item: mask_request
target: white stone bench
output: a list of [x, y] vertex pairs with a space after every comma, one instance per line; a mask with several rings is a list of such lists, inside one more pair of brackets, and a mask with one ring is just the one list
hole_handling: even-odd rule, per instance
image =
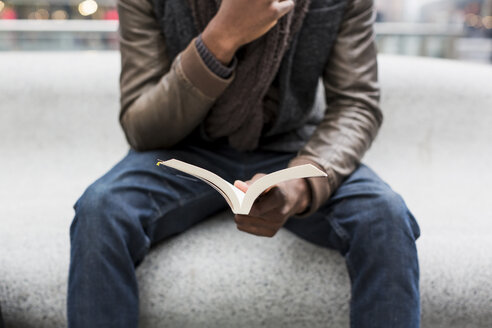
[[[118, 89], [119, 55], [113, 52], [59, 53], [0, 53], [0, 302], [6, 327], [66, 327], [65, 307], [69, 252], [69, 226], [73, 216], [72, 204], [90, 183], [104, 173], [126, 153], [127, 146], [118, 124]], [[417, 241], [420, 255], [423, 327], [492, 327], [492, 211], [490, 206], [492, 181], [492, 67], [439, 60], [381, 56], [380, 65], [385, 121], [377, 140], [364, 160], [403, 195], [420, 224], [423, 236]], [[223, 213], [156, 247], [137, 270], [141, 291], [141, 327], [348, 327], [349, 282], [343, 260], [338, 253], [311, 245], [282, 230], [274, 239], [257, 238], [237, 231], [229, 214]]]

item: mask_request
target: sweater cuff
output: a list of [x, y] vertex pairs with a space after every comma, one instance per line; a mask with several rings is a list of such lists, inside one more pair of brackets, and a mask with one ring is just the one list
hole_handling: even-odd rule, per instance
[[205, 95], [210, 98], [215, 99], [222, 94], [232, 81], [234, 79], [235, 73], [233, 72], [229, 78], [225, 79], [220, 77], [208, 68], [206, 64], [200, 55], [196, 47], [195, 38], [190, 43], [184, 51], [180, 55], [180, 62], [183, 73], [188, 81]]
[[222, 78], [225, 79], [231, 76], [237, 65], [237, 58], [234, 56], [230, 64], [227, 66], [221, 63], [215, 56], [206, 46], [203, 41], [200, 34], [196, 39], [195, 44], [199, 54], [209, 69]]
[[327, 177], [316, 177], [306, 178], [309, 187], [311, 192], [311, 202], [307, 209], [301, 213], [295, 215], [295, 217], [302, 218], [307, 217], [313, 214], [328, 200], [331, 195], [333, 191], [333, 184], [329, 181], [334, 181], [333, 173], [332, 171], [328, 171], [318, 163], [308, 158], [301, 156], [299, 156], [294, 158], [289, 162], [288, 167], [298, 166], [306, 164], [311, 164], [326, 173], [327, 173]]

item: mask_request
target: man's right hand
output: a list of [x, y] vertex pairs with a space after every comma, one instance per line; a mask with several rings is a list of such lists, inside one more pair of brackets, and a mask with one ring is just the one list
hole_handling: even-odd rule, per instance
[[217, 59], [226, 64], [230, 62], [238, 48], [243, 45], [253, 41], [268, 32], [277, 22], [280, 18], [294, 8], [294, 4], [293, 0], [222, 0], [219, 10], [206, 27], [202, 34], [202, 40], [209, 50], [215, 55]]

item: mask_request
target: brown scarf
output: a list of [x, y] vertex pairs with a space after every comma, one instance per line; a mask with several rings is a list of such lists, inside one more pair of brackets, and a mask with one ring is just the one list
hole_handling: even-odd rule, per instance
[[[229, 144], [239, 150], [252, 150], [257, 148], [264, 122], [263, 99], [277, 73], [283, 56], [286, 51], [293, 36], [301, 27], [305, 14], [308, 10], [310, 0], [295, 0], [295, 8], [281, 18], [271, 30], [258, 39], [244, 46], [243, 53], [238, 60], [235, 79], [213, 105], [205, 119], [205, 131], [210, 138], [214, 139], [228, 135]], [[208, 23], [217, 12], [220, 5], [220, 0], [188, 0], [191, 8], [194, 21], [198, 31], [202, 32]]]

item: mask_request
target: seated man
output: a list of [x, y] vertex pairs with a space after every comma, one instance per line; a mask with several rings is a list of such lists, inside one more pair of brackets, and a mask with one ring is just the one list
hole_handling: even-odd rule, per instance
[[311, 163], [327, 173], [327, 177], [291, 180], [280, 184], [258, 199], [249, 215], [235, 215], [238, 230], [271, 238], [282, 226], [313, 243], [338, 250], [345, 259], [351, 281], [351, 327], [418, 327], [420, 314], [419, 297], [419, 270], [415, 241], [419, 235], [418, 225], [402, 199], [369, 168], [359, 162], [376, 135], [382, 120], [379, 104], [376, 53], [374, 42], [372, 0], [266, 0], [194, 0], [182, 1], [160, 0], [119, 0], [118, 7], [120, 16], [121, 74], [121, 124], [131, 148], [127, 156], [88, 188], [75, 205], [76, 214], [70, 229], [71, 249], [68, 294], [68, 319], [70, 327], [138, 327], [138, 289], [135, 269], [154, 244], [184, 231], [227, 206], [221, 195], [204, 183], [180, 178], [155, 164], [157, 159], [176, 158], [212, 171], [229, 180], [240, 179], [235, 185], [244, 190], [257, 176], [290, 166]]

